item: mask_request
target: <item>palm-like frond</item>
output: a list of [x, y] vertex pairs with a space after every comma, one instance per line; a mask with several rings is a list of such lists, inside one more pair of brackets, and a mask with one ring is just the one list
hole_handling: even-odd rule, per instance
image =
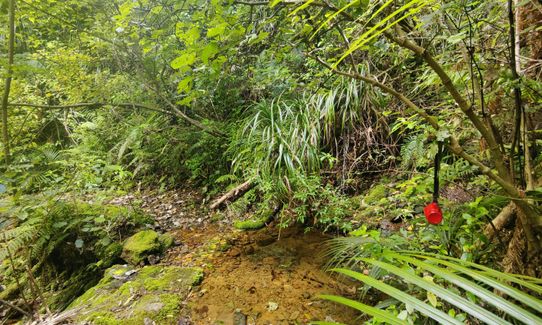
[[[535, 296], [542, 294], [542, 287], [537, 279], [500, 272], [478, 264], [435, 254], [404, 251], [395, 252], [386, 251], [381, 254], [382, 259], [378, 260], [371, 258], [360, 258], [365, 263], [386, 271], [391, 275], [416, 287], [418, 291], [425, 292], [441, 299], [454, 309], [462, 310], [473, 318], [488, 324], [512, 324], [511, 318], [525, 324], [542, 324], [541, 312], [542, 308], [542, 300]], [[414, 295], [396, 288], [389, 284], [358, 272], [347, 269], [340, 268], [332, 270], [351, 277], [387, 294], [402, 303], [409, 305], [423, 315], [432, 319], [441, 324], [462, 324], [458, 320], [443, 312], [436, 301], [428, 304], [418, 299]], [[323, 298], [355, 308], [377, 319], [381, 319], [383, 310], [360, 307], [346, 300], [327, 296]], [[536, 295], [530, 294], [517, 288], [511, 284], [524, 287]], [[475, 300], [466, 298], [466, 292], [479, 298]], [[433, 274], [435, 281], [427, 279], [427, 274]], [[480, 300], [486, 303], [480, 306]], [[394, 315], [388, 313], [389, 318]], [[488, 308], [489, 304], [494, 308]]]

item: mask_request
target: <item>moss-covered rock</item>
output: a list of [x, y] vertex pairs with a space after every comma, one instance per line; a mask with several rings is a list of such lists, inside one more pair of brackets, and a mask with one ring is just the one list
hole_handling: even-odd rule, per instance
[[145, 261], [146, 257], [152, 254], [159, 254], [162, 250], [162, 245], [159, 234], [152, 230], [145, 230], [137, 233], [127, 239], [124, 244], [121, 257], [126, 261], [134, 265], [138, 265]]
[[148, 266], [138, 269], [124, 265], [115, 265], [107, 270], [101, 281], [94, 287], [90, 289], [72, 303], [68, 309], [81, 309], [78, 313], [77, 322], [90, 322], [94, 324], [112, 325], [121, 324], [143, 324], [146, 318], [158, 324], [175, 324], [181, 310], [181, 304], [192, 287], [200, 282], [203, 276], [202, 270], [195, 268], [184, 268], [173, 266]]
[[241, 230], [256, 230], [265, 227], [267, 223], [271, 221], [274, 216], [276, 212], [275, 209], [268, 206], [261, 207], [253, 218], [245, 220], [239, 220], [234, 222], [234, 227]]
[[165, 233], [159, 236], [159, 240], [161, 244], [162, 248], [162, 250], [165, 250], [169, 248], [174, 245], [175, 241], [174, 237], [172, 234], [168, 233]]
[[388, 192], [387, 187], [381, 184], [378, 184], [370, 189], [363, 199], [363, 201], [366, 205], [370, 205], [378, 203], [380, 200], [385, 199], [388, 194]]

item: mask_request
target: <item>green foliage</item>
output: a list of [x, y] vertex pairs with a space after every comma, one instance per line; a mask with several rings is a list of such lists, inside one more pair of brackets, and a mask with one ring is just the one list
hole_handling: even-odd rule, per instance
[[285, 101], [279, 100], [269, 102], [263, 101], [256, 104], [253, 115], [249, 116], [244, 122], [233, 144], [233, 149], [235, 153], [234, 170], [242, 170], [246, 173], [252, 173], [264, 180], [277, 179], [277, 185], [281, 183], [281, 190], [287, 192], [286, 184], [281, 179], [303, 174], [311, 174], [319, 171], [321, 163], [319, 145], [320, 137], [318, 119], [314, 112], [309, 109], [303, 109], [303, 101]]
[[[537, 279], [499, 272], [478, 264], [435, 254], [402, 251], [396, 252], [384, 251], [377, 256], [381, 259], [367, 258], [360, 259], [368, 266], [381, 269], [393, 280], [390, 284], [358, 272], [346, 269], [333, 269], [338, 272], [363, 282], [373, 288], [381, 291], [395, 300], [394, 305], [400, 304], [398, 315], [382, 308], [371, 308], [347, 299], [333, 296], [324, 296], [324, 298], [355, 308], [381, 321], [392, 320], [396, 323], [408, 323], [430, 318], [440, 324], [462, 324], [466, 318], [491, 324], [508, 324], [511, 317], [525, 324], [533, 324], [542, 322], [541, 314], [542, 302], [539, 298], [542, 290]], [[532, 293], [520, 290], [509, 283], [517, 284]], [[403, 283], [411, 284], [406, 288]]]
[[[0, 258], [5, 262], [0, 267], [8, 283], [15, 283], [15, 279], [20, 278], [30, 264], [33, 275], [41, 281], [40, 285], [52, 291], [63, 291], [65, 295], [55, 296], [51, 303], [57, 305], [69, 300], [86, 288], [81, 286], [81, 282], [69, 281], [70, 277], [92, 283], [96, 273], [118, 260], [120, 253], [118, 242], [120, 234], [140, 226], [150, 220], [140, 212], [118, 206], [84, 203], [79, 201], [34, 195], [27, 196], [13, 196], [2, 199], [2, 207], [0, 215], [2, 235], [0, 247]], [[32, 292], [31, 283], [27, 282], [27, 277], [23, 275], [19, 280], [23, 287], [15, 287], [2, 293], [5, 298], [18, 292]], [[54, 276], [64, 279], [67, 283], [57, 282], [47, 282]]]

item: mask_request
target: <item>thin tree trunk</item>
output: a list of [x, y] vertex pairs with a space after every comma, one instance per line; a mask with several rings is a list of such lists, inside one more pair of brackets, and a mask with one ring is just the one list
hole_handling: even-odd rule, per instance
[[9, 0], [9, 9], [8, 7], [9, 18], [8, 29], [9, 27], [8, 48], [8, 58], [7, 73], [4, 86], [4, 91], [2, 101], [2, 135], [4, 147], [4, 155], [6, 166], [8, 166], [10, 161], [10, 142], [8, 126], [8, 106], [13, 70], [14, 57], [15, 35], [15, 0]]
[[484, 229], [484, 234], [489, 238], [487, 239], [491, 241], [496, 234], [513, 221], [516, 212], [515, 209], [516, 208], [515, 204], [511, 202], [505, 207], [501, 211]]

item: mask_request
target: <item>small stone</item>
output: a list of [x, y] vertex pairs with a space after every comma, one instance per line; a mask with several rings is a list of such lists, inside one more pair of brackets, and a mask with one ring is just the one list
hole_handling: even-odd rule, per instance
[[260, 246], [267, 246], [271, 244], [276, 241], [275, 237], [271, 236], [270, 236], [257, 240], [257, 245]]
[[238, 248], [234, 248], [228, 251], [228, 256], [234, 257], [238, 257], [241, 253], [241, 252]]
[[150, 265], [154, 265], [158, 263], [160, 261], [160, 257], [156, 255], [149, 255], [147, 258], [148, 261]]
[[278, 303], [274, 302], [268, 302], [267, 305], [266, 309], [269, 311], [276, 311], [278, 309], [279, 305]]
[[154, 312], [159, 312], [164, 306], [164, 304], [159, 302], [154, 302], [156, 303], [150, 303], [144, 306], [143, 308], [145, 311]]
[[192, 324], [189, 318], [185, 317], [183, 317], [178, 321], [177, 325], [190, 325]]
[[133, 270], [130, 270], [124, 273], [124, 275], [129, 276], [135, 273], [137, 273], [137, 270], [135, 269], [131, 269]]
[[262, 259], [262, 263], [265, 265], [273, 265], [277, 264], [277, 259], [273, 257], [269, 257], [271, 256], [267, 257], [266, 257]]
[[247, 316], [242, 313], [240, 309], [236, 309], [234, 312], [233, 319], [233, 324], [236, 325], [246, 325], [247, 323]]

